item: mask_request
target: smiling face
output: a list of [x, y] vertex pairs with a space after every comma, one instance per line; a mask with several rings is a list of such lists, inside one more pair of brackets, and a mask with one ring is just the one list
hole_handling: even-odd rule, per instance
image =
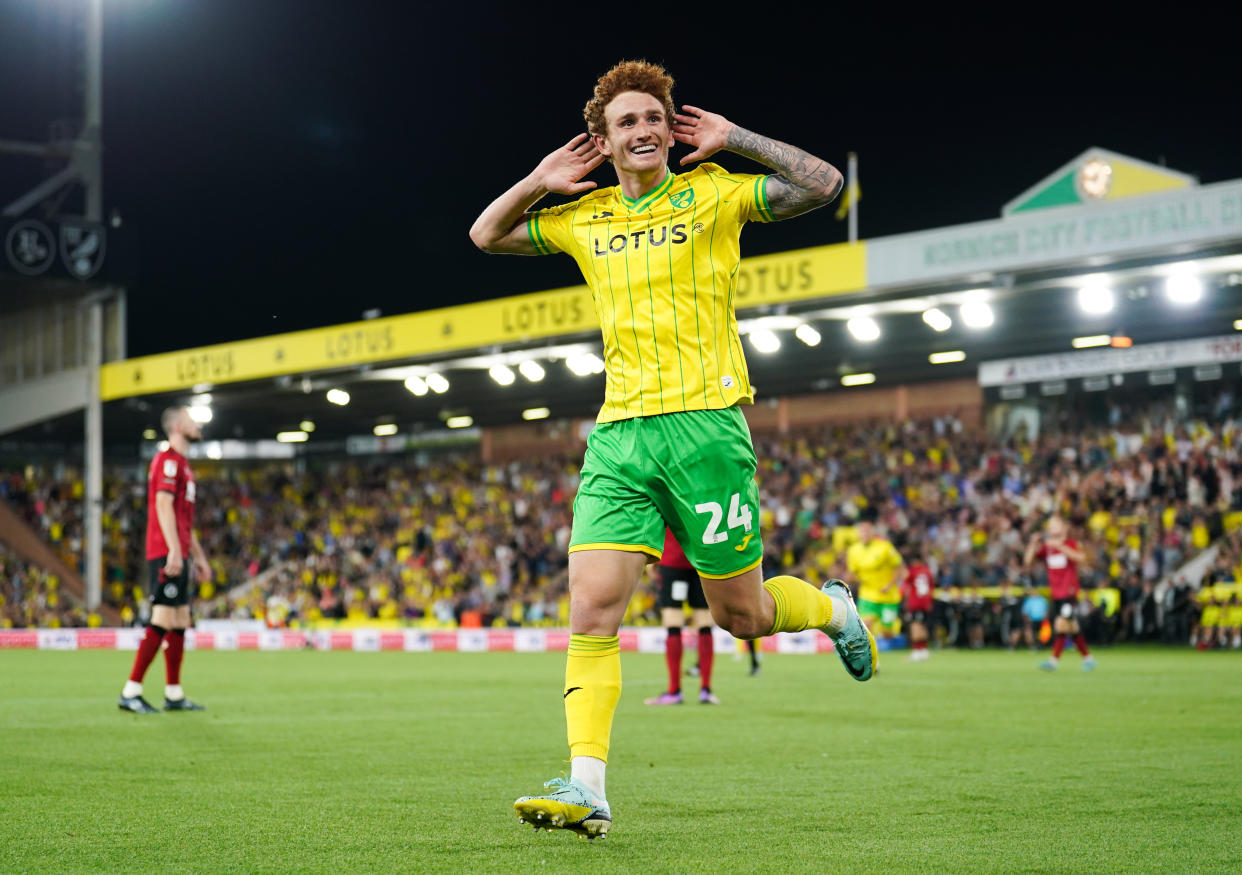
[[597, 149], [612, 161], [618, 172], [641, 176], [650, 174], [666, 166], [672, 139], [669, 122], [662, 104], [656, 97], [643, 92], [627, 91], [617, 95], [605, 108], [606, 134], [593, 136]]

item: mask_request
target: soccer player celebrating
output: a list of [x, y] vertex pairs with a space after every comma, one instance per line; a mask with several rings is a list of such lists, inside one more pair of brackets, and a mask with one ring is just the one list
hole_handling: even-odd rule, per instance
[[930, 656], [927, 648], [928, 632], [928, 625], [934, 609], [934, 584], [932, 570], [920, 557], [909, 566], [901, 588], [904, 599], [904, 617], [903, 621], [908, 628], [912, 651], [910, 661], [926, 661]]
[[[754, 400], [732, 305], [740, 266], [740, 231], [748, 221], [769, 222], [798, 216], [831, 202], [841, 189], [841, 175], [830, 164], [802, 150], [754, 133], [719, 115], [689, 105], [677, 114], [671, 97], [672, 79], [661, 67], [642, 61], [620, 62], [599, 79], [584, 112], [589, 133], [577, 135], [486, 208], [471, 228], [470, 237], [485, 252], [520, 254], [566, 253], [575, 259], [592, 292], [603, 336], [606, 372], [605, 400], [586, 448], [569, 547], [570, 625], [564, 696], [572, 774], [547, 783], [550, 792], [514, 802], [521, 820], [596, 837], [612, 826], [604, 785], [611, 727], [621, 688], [618, 627], [646, 563], [660, 557], [666, 523], [702, 579], [711, 614], [720, 626], [741, 639], [816, 627], [829, 634], [850, 677], [866, 682], [875, 671], [876, 649], [843, 582], [830, 580], [821, 590], [793, 577], [762, 578], [755, 458], [748, 427], [739, 407]], [[723, 149], [758, 161], [775, 171], [764, 175], [734, 174], [710, 162], [678, 175], [667, 167], [673, 141], [692, 147], [680, 164], [702, 162]], [[605, 161], [612, 162], [619, 185], [601, 189], [582, 178]], [[549, 193], [579, 196], [569, 204], [527, 212]]]
[[859, 540], [849, 547], [846, 554], [847, 568], [859, 583], [858, 609], [869, 629], [876, 630], [884, 637], [891, 637], [899, 617], [902, 598], [900, 585], [904, 575], [903, 558], [890, 541], [878, 536], [875, 526], [877, 516], [873, 508], [864, 510], [856, 527]]
[[1053, 516], [1045, 523], [1046, 535], [1042, 537], [1037, 531], [1031, 537], [1024, 556], [1024, 565], [1029, 568], [1037, 558], [1045, 563], [1052, 604], [1051, 612], [1054, 635], [1052, 656], [1040, 665], [1043, 670], [1054, 671], [1058, 667], [1060, 655], [1071, 639], [1084, 658], [1083, 670], [1093, 670], [1096, 664], [1078, 624], [1076, 610], [1080, 589], [1078, 567], [1085, 560], [1085, 556], [1077, 541], [1067, 537], [1067, 525], [1061, 516]]
[[685, 621], [684, 606], [688, 604], [692, 611], [691, 620], [698, 633], [697, 639], [700, 686], [699, 700], [701, 704], [720, 704], [711, 690], [711, 677], [714, 659], [713, 624], [701, 580], [670, 530], [666, 528], [662, 555], [656, 569], [660, 582], [659, 604], [661, 609], [661, 621], [667, 630], [665, 653], [670, 685], [665, 693], [645, 700], [646, 705], [674, 705], [684, 703], [681, 688], [681, 664], [683, 649], [682, 631]]
[[165, 409], [160, 422], [168, 438], [169, 447], [156, 455], [149, 468], [147, 546], [151, 615], [137, 652], [129, 679], [125, 684], [118, 703], [120, 709], [142, 714], [159, 713], [143, 697], [143, 677], [163, 644], [166, 675], [164, 711], [192, 711], [205, 709], [186, 698], [180, 683], [180, 670], [183, 657], [185, 632], [190, 623], [189, 600], [191, 558], [200, 581], [210, 580], [210, 568], [205, 554], [193, 530], [197, 483], [186, 457], [190, 442], [201, 438], [201, 428], [184, 406]]

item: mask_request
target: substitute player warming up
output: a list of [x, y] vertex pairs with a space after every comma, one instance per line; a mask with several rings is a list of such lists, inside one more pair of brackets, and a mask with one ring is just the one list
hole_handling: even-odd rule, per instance
[[193, 530], [196, 495], [196, 482], [186, 457], [190, 442], [201, 438], [201, 429], [185, 407], [173, 407], [164, 411], [160, 422], [168, 438], [169, 448], [157, 454], [150, 467], [148, 477], [147, 555], [149, 575], [150, 618], [137, 652], [129, 679], [125, 684], [118, 702], [119, 709], [142, 714], [159, 713], [143, 697], [143, 678], [157, 652], [163, 647], [166, 672], [164, 711], [205, 710], [202, 706], [187, 699], [180, 684], [180, 673], [184, 650], [185, 633], [190, 623], [189, 601], [190, 571], [187, 558], [191, 558], [200, 580], [210, 579], [210, 569], [204, 552]]
[[1076, 613], [1080, 590], [1078, 567], [1086, 557], [1077, 541], [1067, 537], [1067, 526], [1063, 518], [1054, 515], [1045, 523], [1046, 535], [1041, 538], [1038, 532], [1032, 535], [1025, 552], [1024, 563], [1029, 568], [1036, 559], [1042, 560], [1046, 567], [1051, 600], [1051, 613], [1054, 635], [1052, 656], [1039, 665], [1042, 670], [1055, 671], [1058, 667], [1061, 654], [1071, 639], [1083, 657], [1083, 670], [1091, 671], [1096, 664], [1078, 624]]
[[[604, 785], [612, 722], [622, 687], [618, 628], [647, 563], [661, 557], [666, 524], [700, 576], [715, 623], [740, 639], [817, 627], [828, 634], [850, 677], [866, 682], [875, 672], [876, 647], [842, 581], [830, 581], [821, 590], [793, 577], [762, 578], [755, 453], [740, 406], [754, 400], [732, 303], [740, 268], [740, 232], [746, 223], [787, 219], [829, 204], [841, 190], [841, 175], [830, 164], [800, 149], [753, 133], [718, 115], [689, 105], [674, 111], [671, 77], [655, 64], [627, 60], [600, 77], [584, 112], [589, 133], [576, 136], [483, 210], [469, 234], [483, 251], [526, 255], [564, 253], [575, 259], [593, 295], [601, 326], [606, 372], [605, 400], [585, 451], [569, 546], [570, 638], [563, 695], [572, 765], [570, 775], [548, 782], [546, 794], [522, 797], [513, 804], [520, 819], [542, 828], [564, 828], [589, 837], [605, 834], [613, 823]], [[736, 174], [710, 162], [678, 175], [667, 166], [673, 140], [692, 147], [680, 164], [701, 162], [724, 149], [771, 167], [769, 175]], [[602, 190], [582, 178], [606, 161], [612, 162], [619, 184]], [[573, 195], [577, 201], [536, 211], [528, 211], [547, 194]], [[532, 126], [547, 115], [532, 108]]]

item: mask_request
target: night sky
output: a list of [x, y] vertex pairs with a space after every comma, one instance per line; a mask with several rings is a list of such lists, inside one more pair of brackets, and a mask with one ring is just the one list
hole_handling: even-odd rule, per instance
[[[1196, 174], [1203, 184], [1242, 177], [1239, 45], [1224, 21], [1178, 9], [1151, 19], [1133, 7], [1079, 7], [1076, 13], [1032, 4], [996, 4], [990, 14], [940, 9], [913, 17], [886, 4], [870, 19], [835, 10], [830, 16], [728, 15], [722, 7], [575, 5], [573, 14], [540, 4], [424, 4], [297, 0], [106, 0], [104, 49], [105, 209], [116, 209], [140, 242], [139, 270], [130, 290], [130, 355], [138, 355], [355, 320], [372, 307], [387, 315], [580, 283], [571, 259], [486, 257], [471, 246], [466, 231], [482, 207], [583, 127], [581, 111], [596, 77], [621, 58], [642, 57], [664, 63], [677, 80], [673, 99], [702, 106], [763, 134], [794, 143], [844, 168], [848, 150], [860, 153], [861, 236], [872, 237], [998, 217], [1002, 204], [1092, 145]], [[77, 114], [74, 0], [0, 0], [0, 138], [43, 140], [50, 120]], [[844, 241], [846, 228], [828, 209], [791, 222], [746, 231], [744, 255]], [[46, 175], [36, 161], [0, 156], [0, 197], [6, 203]], [[730, 169], [756, 170], [746, 159], [724, 153], [712, 158]], [[592, 177], [603, 186], [616, 182], [606, 165]]]

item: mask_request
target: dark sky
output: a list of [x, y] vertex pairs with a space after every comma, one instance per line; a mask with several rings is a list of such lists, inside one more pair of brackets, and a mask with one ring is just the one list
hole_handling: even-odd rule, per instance
[[[391, 314], [580, 283], [570, 258], [490, 258], [474, 250], [465, 233], [480, 209], [582, 127], [581, 110], [596, 77], [619, 58], [644, 57], [664, 63], [676, 78], [675, 101], [697, 104], [761, 133], [794, 143], [844, 168], [848, 150], [860, 154], [861, 236], [872, 237], [996, 217], [1003, 203], [1092, 145], [1197, 174], [1203, 183], [1242, 177], [1239, 45], [1219, 13], [1190, 13], [1185, 6], [1150, 17], [1134, 6], [1061, 8], [996, 3], [989, 14], [949, 8], [912, 15], [886, 3], [871, 17], [853, 17], [839, 4], [831, 14], [727, 14], [724, 8], [662, 4], [556, 7], [537, 4], [348, 2], [344, 0], [129, 0], [105, 4], [105, 201], [141, 239], [139, 272], [130, 292], [131, 356], [354, 320], [370, 307]], [[73, 0], [0, 0], [0, 138], [43, 139], [49, 120], [77, 114]], [[845, 225], [825, 212], [746, 232], [745, 255], [843, 241]], [[5, 203], [41, 177], [36, 163], [0, 155], [0, 197]], [[731, 169], [754, 169], [745, 159], [725, 154], [713, 158]], [[616, 182], [606, 166], [593, 176], [602, 186]]]

